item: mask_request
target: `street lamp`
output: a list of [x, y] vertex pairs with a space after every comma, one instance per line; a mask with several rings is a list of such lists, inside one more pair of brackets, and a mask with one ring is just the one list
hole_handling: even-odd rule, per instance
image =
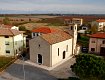
[[[25, 80], [25, 71], [24, 64], [23, 62], [23, 67], [24, 79]], [[16, 54], [17, 56], [21, 56], [23, 61], [25, 61], [23, 56], [20, 54]]]

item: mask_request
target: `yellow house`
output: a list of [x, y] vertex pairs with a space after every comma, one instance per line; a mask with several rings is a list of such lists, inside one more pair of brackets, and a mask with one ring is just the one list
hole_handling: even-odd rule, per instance
[[32, 35], [35, 34], [29, 42], [30, 54], [30, 61], [32, 61], [32, 62], [37, 64], [42, 65], [49, 67], [52, 67], [61, 63], [67, 60], [68, 59], [69, 59], [74, 55], [78, 54], [79, 52], [77, 50], [77, 44], [76, 46], [77, 40], [77, 25], [71, 25], [73, 26], [68, 26], [70, 27], [70, 31], [72, 31], [72, 35], [70, 35], [70, 33], [66, 31], [58, 29], [52, 28], [54, 29], [49, 28], [41, 27], [43, 28], [38, 28], [34, 30], [32, 30]]
[[26, 44], [26, 39], [23, 35], [23, 32], [17, 30], [11, 29], [1, 28], [0, 31], [0, 56], [15, 56], [15, 54], [20, 53], [22, 51]]
[[90, 35], [89, 48], [89, 52], [92, 53], [105, 56], [105, 33], [101, 33], [103, 32], [99, 33], [98, 33]]

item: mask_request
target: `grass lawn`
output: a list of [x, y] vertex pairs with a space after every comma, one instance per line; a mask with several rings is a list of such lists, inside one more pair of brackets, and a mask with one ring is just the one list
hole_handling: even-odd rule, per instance
[[81, 35], [80, 36], [78, 39], [78, 43], [82, 45], [83, 46], [88, 46], [89, 44], [89, 37]]
[[14, 60], [14, 58], [10, 57], [0, 57], [0, 71], [7, 66], [10, 65], [12, 60]]

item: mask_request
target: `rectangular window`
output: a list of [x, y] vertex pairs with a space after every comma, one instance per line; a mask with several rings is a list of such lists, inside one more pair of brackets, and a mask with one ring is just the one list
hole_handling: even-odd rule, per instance
[[33, 33], [33, 36], [35, 36], [35, 33]]
[[15, 45], [17, 45], [17, 41], [15, 41]]
[[58, 49], [58, 57], [59, 55], [59, 47]]
[[5, 36], [5, 38], [9, 38], [9, 36]]
[[73, 30], [73, 26], [71, 26], [71, 30]]
[[66, 47], [66, 52], [68, 52], [68, 44]]
[[19, 51], [21, 51], [21, 47], [20, 46]]
[[10, 50], [6, 50], [6, 53], [10, 54]]
[[103, 39], [102, 44], [105, 44], [105, 40], [104, 41]]
[[95, 43], [95, 41], [91, 41], [91, 43]]
[[95, 50], [95, 48], [91, 48], [91, 51], [94, 52]]
[[5, 41], [5, 45], [9, 45], [9, 42], [7, 41]]
[[38, 32], [36, 35], [39, 36]]

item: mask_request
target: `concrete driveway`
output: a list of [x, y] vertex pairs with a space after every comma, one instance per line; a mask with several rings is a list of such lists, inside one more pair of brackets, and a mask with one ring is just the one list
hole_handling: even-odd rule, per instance
[[[25, 78], [27, 78], [24, 80], [57, 80], [59, 78], [67, 78], [72, 76], [76, 76], [75, 75], [70, 69], [70, 65], [74, 63], [75, 61], [75, 59], [73, 58], [69, 60], [50, 71], [45, 70], [40, 68], [38, 68], [29, 64], [25, 63], [25, 76], [26, 74]], [[2, 79], [0, 79], [1, 80], [23, 80], [23, 64], [22, 66], [23, 62], [22, 60], [17, 60], [16, 62], [11, 65], [3, 72], [2, 72], [0, 76]]]

